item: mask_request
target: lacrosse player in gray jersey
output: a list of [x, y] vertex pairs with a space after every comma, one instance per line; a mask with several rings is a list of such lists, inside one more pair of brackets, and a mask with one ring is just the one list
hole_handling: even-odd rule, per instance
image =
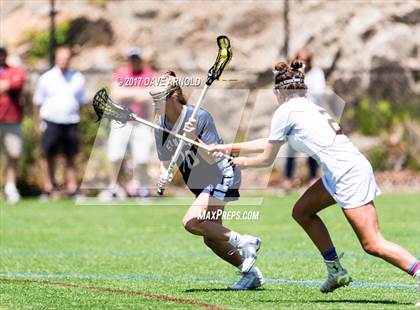
[[[262, 274], [254, 265], [261, 242], [258, 238], [247, 235], [242, 235], [227, 228], [222, 225], [222, 213], [227, 202], [239, 199], [240, 174], [239, 170], [227, 159], [214, 158], [204, 150], [185, 144], [177, 161], [177, 165], [187, 186], [196, 198], [184, 216], [182, 222], [185, 229], [192, 234], [202, 236], [204, 242], [216, 255], [238, 268], [243, 275], [237, 283], [229, 288], [235, 290], [247, 290], [254, 289], [263, 285], [264, 281]], [[208, 144], [218, 144], [223, 143], [217, 132], [214, 121], [210, 113], [203, 109], [199, 109], [195, 119], [190, 118], [194, 107], [187, 104], [174, 72], [168, 70], [161, 79], [165, 83], [151, 92], [155, 111], [159, 118], [156, 124], [167, 129], [181, 134], [186, 133], [187, 137]], [[159, 184], [163, 186], [169, 181], [165, 178], [169, 163], [179, 143], [179, 139], [160, 130], [155, 130], [155, 138], [158, 156], [161, 163], [161, 176]]]

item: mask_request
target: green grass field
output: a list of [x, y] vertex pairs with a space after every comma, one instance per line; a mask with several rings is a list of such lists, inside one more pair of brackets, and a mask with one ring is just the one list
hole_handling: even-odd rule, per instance
[[[266, 197], [262, 206], [231, 206], [232, 210], [260, 210], [260, 219], [253, 221], [227, 220], [227, 226], [239, 232], [261, 236], [263, 243], [257, 263], [268, 281], [262, 290], [235, 292], [222, 290], [237, 279], [234, 268], [214, 256], [204, 245], [199, 237], [191, 235], [182, 229], [181, 220], [187, 206], [75, 206], [73, 201], [56, 201], [42, 204], [36, 200], [26, 200], [14, 206], [6, 206], [1, 201], [0, 288], [0, 307], [6, 309], [160, 309], [164, 308], [187, 309], [200, 308], [221, 309], [412, 309], [415, 301], [420, 299], [415, 290], [415, 281], [404, 273], [378, 259], [366, 256], [337, 205], [320, 213], [330, 230], [338, 250], [347, 252], [342, 261], [356, 282], [351, 286], [326, 295], [319, 293], [317, 282], [325, 278], [324, 266], [318, 253], [301, 229], [290, 217], [291, 207], [297, 196], [283, 198]], [[408, 248], [415, 255], [420, 256], [420, 203], [418, 195], [381, 195], [376, 202], [384, 235]]]

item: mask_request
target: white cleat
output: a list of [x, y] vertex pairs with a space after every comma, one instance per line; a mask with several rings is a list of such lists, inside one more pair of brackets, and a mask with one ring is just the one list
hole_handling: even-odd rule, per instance
[[258, 238], [252, 236], [246, 235], [242, 236], [244, 237], [243, 241], [238, 245], [238, 249], [243, 259], [243, 261], [241, 267], [241, 272], [245, 273], [249, 271], [255, 263], [255, 262], [257, 258], [257, 253], [260, 248], [261, 244], [261, 240]]
[[98, 198], [101, 202], [110, 202], [116, 200], [123, 200], [127, 198], [127, 194], [123, 187], [119, 185], [115, 185], [108, 188], [109, 189], [104, 190], [99, 193]]
[[[417, 295], [419, 299], [420, 297], [419, 298], [420, 293], [420, 269], [419, 269], [414, 276], [414, 277], [417, 281]], [[420, 301], [418, 301], [415, 305], [415, 307], [420, 307]]]
[[327, 293], [332, 292], [336, 289], [341, 287], [348, 286], [352, 280], [351, 276], [348, 274], [347, 270], [342, 267], [339, 260], [343, 257], [344, 253], [341, 253], [337, 259], [333, 261], [329, 261], [325, 260], [325, 263], [327, 267], [328, 277], [325, 282], [321, 285], [320, 290], [323, 293]]
[[6, 197], [6, 201], [10, 204], [15, 204], [20, 201], [20, 197], [21, 199], [19, 192], [16, 187], [15, 185], [10, 183], [11, 184], [6, 184], [4, 191]]
[[264, 279], [262, 274], [258, 267], [252, 267], [250, 271], [248, 272], [243, 273], [243, 275], [241, 279], [234, 285], [227, 288], [229, 290], [252, 290], [262, 286], [264, 283]]

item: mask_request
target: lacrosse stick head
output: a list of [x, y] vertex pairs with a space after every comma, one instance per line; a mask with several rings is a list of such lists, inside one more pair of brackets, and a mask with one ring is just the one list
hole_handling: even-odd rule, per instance
[[128, 108], [118, 104], [113, 101], [109, 97], [107, 92], [105, 88], [101, 88], [95, 95], [93, 99], [93, 107], [98, 117], [98, 121], [104, 118], [107, 118], [111, 120], [114, 120], [122, 124], [124, 124], [129, 121], [134, 120], [134, 115], [132, 111]]
[[208, 72], [208, 76], [206, 84], [210, 86], [214, 80], [218, 80], [222, 74], [224, 70], [229, 63], [233, 55], [232, 53], [230, 41], [228, 37], [224, 35], [222, 35], [217, 38], [217, 42], [219, 49], [219, 51], [215, 62]]

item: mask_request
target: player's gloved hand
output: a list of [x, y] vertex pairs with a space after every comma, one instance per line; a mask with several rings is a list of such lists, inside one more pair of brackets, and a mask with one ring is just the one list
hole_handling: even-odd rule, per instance
[[183, 131], [184, 130], [185, 134], [186, 132], [186, 137], [191, 139], [194, 140], [195, 140], [197, 136], [196, 131], [196, 123], [197, 123], [195, 119], [191, 118], [185, 123]]

